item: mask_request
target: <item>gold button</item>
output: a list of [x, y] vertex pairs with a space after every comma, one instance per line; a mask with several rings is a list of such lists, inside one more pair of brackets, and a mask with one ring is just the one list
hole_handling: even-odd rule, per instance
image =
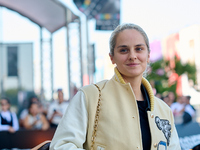
[[154, 116], [153, 114], [150, 115], [152, 119]]
[[135, 116], [131, 117], [134, 118], [135, 118]]
[[139, 149], [139, 146], [136, 148]]
[[157, 147], [157, 143], [154, 143], [154, 147], [156, 148]]

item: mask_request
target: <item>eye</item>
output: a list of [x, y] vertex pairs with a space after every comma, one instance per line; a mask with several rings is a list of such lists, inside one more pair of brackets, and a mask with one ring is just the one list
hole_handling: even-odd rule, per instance
[[143, 49], [140, 47], [136, 47], [136, 51], [141, 51]]
[[127, 53], [129, 51], [126, 49], [120, 49], [120, 53]]

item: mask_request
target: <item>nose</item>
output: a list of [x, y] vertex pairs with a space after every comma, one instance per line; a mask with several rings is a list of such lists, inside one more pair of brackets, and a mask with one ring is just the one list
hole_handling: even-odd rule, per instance
[[137, 56], [134, 50], [130, 50], [129, 56], [129, 60], [133, 60], [137, 59]]

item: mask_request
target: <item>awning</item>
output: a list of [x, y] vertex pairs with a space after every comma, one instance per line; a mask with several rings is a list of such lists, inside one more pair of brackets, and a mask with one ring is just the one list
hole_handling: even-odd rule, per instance
[[57, 0], [0, 0], [0, 6], [2, 6], [17, 12], [22, 15], [26, 17], [32, 21], [40, 26], [45, 28], [52, 33], [69, 23], [78, 18], [72, 11]]

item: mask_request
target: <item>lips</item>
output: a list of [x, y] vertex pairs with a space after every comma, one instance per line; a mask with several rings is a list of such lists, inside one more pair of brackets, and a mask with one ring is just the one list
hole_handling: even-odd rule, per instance
[[128, 64], [126, 65], [131, 67], [134, 66], [138, 66], [140, 64], [138, 63], [130, 63]]

